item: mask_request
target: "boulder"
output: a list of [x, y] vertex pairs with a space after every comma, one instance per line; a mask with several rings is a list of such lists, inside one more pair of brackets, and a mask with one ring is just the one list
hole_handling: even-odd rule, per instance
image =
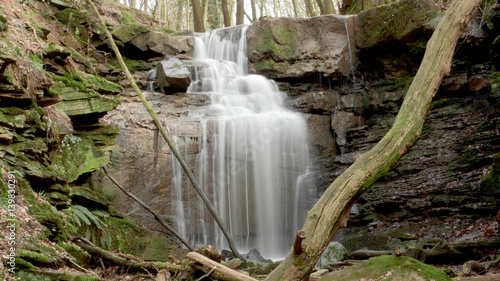
[[350, 56], [349, 45], [351, 33], [347, 34], [346, 30], [352, 29], [353, 16], [326, 15], [312, 18], [282, 18], [263, 17], [249, 27], [247, 34], [248, 40], [248, 52], [251, 72], [264, 74], [274, 79], [281, 78], [297, 78], [316, 79], [316, 73], [322, 73], [327, 77], [348, 76], [351, 66], [351, 62], [357, 59]]
[[158, 83], [159, 87], [163, 89], [165, 93], [185, 92], [191, 83], [191, 77], [189, 69], [177, 58], [169, 58], [165, 60], [158, 63], [156, 68], [157, 72]]
[[162, 57], [188, 53], [193, 50], [194, 42], [194, 38], [190, 36], [173, 36], [163, 32], [153, 30], [142, 34], [134, 38], [130, 41], [126, 43], [134, 49], [142, 53], [135, 55], [144, 58], [149, 58], [162, 56]]
[[347, 259], [347, 250], [341, 243], [337, 242], [331, 242], [327, 247], [321, 256], [316, 265], [317, 268], [323, 268], [331, 263], [339, 262]]
[[412, 42], [422, 35], [423, 29], [436, 14], [441, 11], [440, 7], [431, 0], [403, 0], [390, 4], [381, 6], [360, 12], [355, 19], [355, 42], [357, 48], [370, 48], [381, 43], [393, 41]]

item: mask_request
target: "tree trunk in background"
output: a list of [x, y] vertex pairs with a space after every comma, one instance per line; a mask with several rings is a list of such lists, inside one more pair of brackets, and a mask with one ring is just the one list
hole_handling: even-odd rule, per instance
[[221, 5], [223, 16], [224, 26], [226, 27], [230, 27], [231, 25], [231, 21], [230, 17], [228, 4], [227, 0], [221, 0]]
[[252, 22], [258, 21], [257, 20], [257, 13], [255, 0], [251, 0], [252, 17]]
[[335, 12], [335, 11], [332, 0], [323, 0], [324, 10], [324, 14], [334, 14]]
[[312, 4], [311, 0], [305, 0], [306, 9], [307, 15], [308, 17], [312, 17], [317, 16], [317, 15]]
[[299, 17], [298, 9], [297, 4], [297, 0], [292, 0], [294, 15], [295, 17]]
[[202, 14], [202, 20], [204, 24], [205, 26], [207, 22], [208, 12], [208, 8], [209, 0], [201, 0]]
[[325, 8], [324, 10], [323, 0], [316, 0], [318, 6], [320, 11], [320, 14], [323, 15], [325, 14]]
[[265, 280], [280, 281], [285, 280], [289, 281], [307, 279], [324, 250], [340, 228], [345, 227], [352, 206], [363, 192], [394, 166], [399, 159], [409, 150], [420, 136], [423, 125], [432, 100], [438, 89], [444, 76], [449, 73], [452, 59], [458, 39], [470, 20], [474, 12], [483, 0], [454, 0], [446, 12], [428, 43], [425, 54], [418, 71], [408, 91], [392, 128], [371, 150], [359, 156], [354, 163], [331, 184], [308, 214], [303, 227], [297, 234], [295, 242], [287, 257]]
[[174, 29], [178, 31], [182, 29], [182, 25], [181, 23], [183, 12], [183, 6], [184, 0], [178, 0], [177, 3], [177, 14], [176, 12], [177, 21]]
[[137, 8], [137, 0], [131, 0], [130, 3], [130, 7]]
[[244, 0], [237, 0], [237, 4], [236, 19], [236, 25], [239, 25], [244, 23]]
[[197, 32], [205, 32], [205, 26], [203, 20], [202, 8], [200, 2], [200, 0], [191, 0], [192, 2], [193, 15], [194, 31]]

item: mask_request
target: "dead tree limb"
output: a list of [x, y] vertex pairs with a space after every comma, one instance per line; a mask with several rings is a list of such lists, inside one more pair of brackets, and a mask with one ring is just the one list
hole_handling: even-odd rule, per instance
[[132, 271], [144, 271], [144, 269], [151, 271], [157, 271], [162, 269], [166, 269], [170, 271], [175, 272], [181, 270], [181, 266], [168, 263], [164, 262], [141, 262], [135, 261], [118, 256], [101, 248], [90, 245], [79, 238], [75, 238], [71, 241], [87, 252], [92, 256], [101, 258], [107, 262], [112, 264], [125, 267]]
[[223, 278], [229, 280], [244, 281], [256, 281], [258, 280], [249, 276], [229, 268], [206, 257], [196, 252], [190, 252], [185, 256], [191, 260], [197, 262], [210, 269], [215, 271], [215, 272], [220, 274], [226, 278]]
[[424, 122], [432, 100], [438, 89], [444, 76], [449, 73], [456, 44], [463, 31], [482, 0], [455, 0], [445, 13], [438, 26], [427, 45], [426, 51], [420, 67], [409, 89], [393, 126], [389, 132], [369, 151], [359, 156], [355, 162], [331, 184], [313, 208], [308, 212], [306, 220], [302, 229], [304, 236], [298, 235], [298, 240], [285, 259], [265, 280], [285, 280], [290, 281], [307, 279], [320, 256], [339, 229], [343, 226], [352, 206], [359, 196], [390, 169], [413, 145], [420, 136]]
[[155, 220], [156, 220], [164, 227], [184, 244], [189, 250], [194, 251], [196, 250], [176, 232], [174, 228], [173, 228], [169, 225], [154, 211], [146, 204], [141, 200], [133, 194], [129, 192], [117, 182], [117, 180], [112, 177], [106, 167], [102, 167], [105, 173], [114, 184], [125, 194], [131, 198], [135, 201], [154, 216]]
[[175, 144], [167, 133], [156, 113], [151, 107], [139, 88], [124, 62], [120, 52], [113, 39], [111, 34], [108, 29], [104, 20], [97, 9], [92, 0], [87, 0], [99, 20], [101, 27], [105, 32], [112, 48], [120, 65], [125, 73], [129, 82], [143, 103], [146, 109], [153, 119], [156, 126], [167, 143], [172, 152], [179, 162], [191, 183], [212, 215], [222, 231], [228, 242], [230, 248], [236, 257], [244, 260], [243, 256], [239, 253], [233, 240], [223, 221], [217, 213], [213, 205], [201, 188], [187, 164], [178, 151]]

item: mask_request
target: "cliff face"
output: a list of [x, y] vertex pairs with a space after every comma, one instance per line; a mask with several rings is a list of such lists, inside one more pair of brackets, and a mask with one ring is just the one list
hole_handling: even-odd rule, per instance
[[[396, 245], [405, 246], [397, 237], [410, 233], [427, 241], [436, 237], [447, 241], [486, 239], [498, 239], [499, 225], [495, 218], [499, 209], [497, 168], [499, 145], [499, 115], [497, 69], [498, 3], [476, 16], [464, 33], [456, 51], [451, 72], [444, 80], [432, 106], [421, 138], [404, 158], [383, 178], [361, 197], [352, 212], [349, 224], [335, 239], [341, 241], [350, 251], [361, 248], [390, 249]], [[390, 128], [409, 84], [416, 71], [425, 50], [425, 44], [441, 17], [441, 9], [429, 1], [401, 1], [396, 3], [364, 11], [346, 21], [346, 29], [340, 28], [336, 31], [345, 43], [347, 29], [353, 45], [351, 55], [354, 67], [347, 72], [340, 67], [332, 71], [322, 68], [300, 67], [309, 63], [314, 65], [316, 52], [288, 55], [292, 59], [281, 62], [284, 50], [300, 51], [313, 32], [304, 27], [306, 35], [303, 41], [298, 34], [288, 44], [278, 35], [269, 38], [268, 45], [250, 43], [249, 53], [253, 69], [280, 81], [281, 89], [290, 95], [289, 105], [308, 115], [311, 140], [317, 156], [315, 177], [322, 179], [322, 183], [315, 186], [319, 194], [344, 170], [352, 163], [357, 155], [371, 148]], [[288, 19], [261, 19], [249, 37], [259, 43], [255, 37], [266, 38], [266, 33], [275, 34], [272, 26], [296, 26], [287, 24]], [[319, 25], [320, 19], [308, 19], [312, 26]], [[304, 69], [302, 73], [295, 72], [295, 68]], [[487, 18], [487, 24], [482, 23], [481, 17]], [[327, 145], [335, 139], [335, 147]], [[349, 55], [344, 44], [344, 55]], [[270, 70], [262, 65], [275, 67]], [[308, 26], [301, 21], [297, 25]]]

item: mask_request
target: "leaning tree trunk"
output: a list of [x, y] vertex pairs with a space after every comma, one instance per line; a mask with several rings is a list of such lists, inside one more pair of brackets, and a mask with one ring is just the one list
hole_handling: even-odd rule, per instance
[[308, 213], [304, 226], [297, 234], [295, 242], [286, 259], [265, 280], [302, 280], [309, 275], [324, 250], [340, 228], [345, 227], [350, 210], [363, 191], [367, 189], [378, 179], [383, 175], [406, 153], [419, 137], [431, 102], [439, 87], [443, 77], [449, 73], [452, 59], [457, 41], [470, 19], [482, 0], [455, 0], [449, 8], [428, 43], [422, 63], [410, 87], [392, 128], [374, 148], [358, 157], [354, 163], [328, 187], [320, 199]]

